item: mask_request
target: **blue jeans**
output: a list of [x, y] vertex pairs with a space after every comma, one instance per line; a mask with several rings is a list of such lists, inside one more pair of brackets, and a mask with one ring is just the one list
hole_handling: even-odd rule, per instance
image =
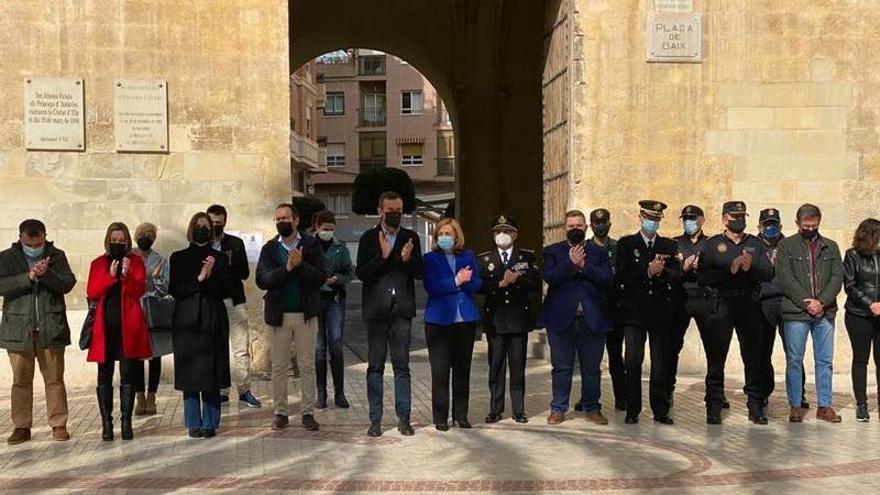
[[784, 321], [786, 364], [786, 388], [789, 404], [793, 407], [800, 407], [802, 399], [804, 364], [803, 362], [808, 334], [812, 334], [818, 407], [830, 407], [832, 403], [832, 383], [833, 369], [832, 365], [834, 349], [834, 321], [825, 317], [817, 319], [808, 321]]
[[369, 406], [369, 417], [371, 421], [381, 421], [383, 416], [384, 374], [386, 358], [390, 351], [392, 365], [394, 373], [394, 382], [395, 410], [399, 421], [409, 421], [411, 413], [411, 376], [409, 362], [411, 331], [411, 320], [395, 315], [386, 320], [366, 320], [368, 343], [367, 392]]
[[183, 392], [184, 406], [184, 417], [186, 429], [211, 429], [216, 430], [219, 428], [221, 409], [220, 390], [209, 392]]
[[345, 298], [338, 301], [326, 301], [322, 313], [319, 315], [315, 354], [317, 385], [319, 394], [325, 390], [327, 385], [327, 361], [329, 357], [334, 387], [337, 392], [341, 392], [343, 388], [344, 371], [343, 350], [342, 344], [345, 314]]
[[571, 390], [575, 355], [579, 358], [582, 386], [583, 408], [585, 412], [601, 411], [600, 398], [601, 391], [600, 382], [601, 377], [600, 366], [604, 354], [605, 334], [598, 335], [588, 328], [583, 317], [577, 317], [568, 329], [562, 332], [547, 332], [551, 353], [552, 375], [552, 392], [551, 411], [564, 413], [568, 410]]

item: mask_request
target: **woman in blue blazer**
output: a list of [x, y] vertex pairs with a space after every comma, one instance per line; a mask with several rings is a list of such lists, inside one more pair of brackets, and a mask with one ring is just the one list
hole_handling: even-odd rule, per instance
[[472, 296], [481, 288], [482, 283], [476, 258], [472, 251], [464, 249], [464, 236], [459, 223], [453, 219], [443, 219], [435, 227], [433, 250], [424, 257], [424, 284], [428, 297], [425, 313], [425, 331], [432, 377], [432, 404], [434, 425], [440, 431], [448, 431], [450, 370], [452, 375], [452, 420], [461, 428], [472, 428], [467, 418], [468, 410], [470, 373], [476, 326], [481, 317]]

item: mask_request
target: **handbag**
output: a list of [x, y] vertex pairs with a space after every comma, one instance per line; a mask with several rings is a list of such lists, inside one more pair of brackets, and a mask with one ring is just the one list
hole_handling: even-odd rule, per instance
[[85, 350], [89, 348], [91, 343], [96, 312], [98, 305], [98, 301], [87, 300], [88, 307], [88, 311], [81, 330], [79, 344], [80, 350]]
[[176, 301], [173, 309], [172, 326], [175, 332], [181, 331], [188, 332], [198, 332], [202, 325], [202, 298], [201, 293], [196, 293], [188, 297]]
[[148, 328], [150, 332], [163, 333], [171, 332], [173, 318], [175, 306], [175, 300], [171, 297], [161, 297], [153, 295], [149, 295], [144, 298], [144, 310]]

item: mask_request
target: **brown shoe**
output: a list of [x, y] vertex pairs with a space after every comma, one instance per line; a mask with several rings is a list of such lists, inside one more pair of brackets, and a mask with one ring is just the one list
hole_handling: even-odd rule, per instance
[[840, 423], [842, 420], [841, 416], [838, 415], [832, 407], [818, 407], [816, 414], [817, 419], [818, 419], [833, 423]]
[[145, 411], [145, 415], [154, 415], [157, 413], [156, 398], [156, 394], [152, 392], [148, 392], [146, 396]]
[[599, 411], [593, 411], [586, 413], [586, 419], [591, 422], [598, 425], [607, 425], [609, 422], [607, 418]]
[[7, 442], [10, 445], [15, 445], [23, 443], [29, 441], [31, 438], [31, 430], [28, 428], [15, 428], [12, 434], [8, 437]]
[[137, 416], [142, 416], [146, 414], [146, 403], [145, 394], [142, 392], [137, 392], [135, 396], [135, 400], [134, 415]]
[[790, 411], [789, 422], [794, 423], [799, 423], [803, 422], [804, 417], [805, 413], [805, 409], [798, 407], [791, 407]]
[[65, 425], [60, 427], [52, 427], [52, 436], [53, 440], [58, 441], [67, 441], [70, 439], [70, 435]]
[[560, 424], [565, 421], [565, 414], [562, 412], [557, 412], [553, 411], [548, 417], [546, 422], [550, 425], [556, 425]]

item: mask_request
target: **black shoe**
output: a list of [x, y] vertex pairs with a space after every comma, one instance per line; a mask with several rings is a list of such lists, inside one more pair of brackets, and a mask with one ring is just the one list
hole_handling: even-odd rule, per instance
[[638, 424], [639, 422], [639, 418], [637, 415], [633, 415], [627, 414], [625, 418], [625, 424]]
[[346, 409], [350, 408], [350, 404], [345, 396], [344, 392], [336, 392], [334, 395], [334, 401], [335, 405], [339, 408]]
[[317, 392], [317, 396], [315, 404], [315, 409], [323, 409], [327, 408], [327, 395], [326, 390], [320, 390]]
[[205, 438], [212, 438], [216, 436], [216, 430], [212, 429], [203, 429], [201, 433], [202, 437]]
[[502, 414], [491, 413], [485, 417], [485, 423], [489, 424], [496, 423], [502, 420], [503, 419], [501, 415]]
[[114, 440], [112, 413], [113, 407], [113, 386], [99, 386], [96, 390], [102, 423], [102, 432], [101, 437], [103, 441], [110, 441]]
[[721, 408], [724, 406], [720, 406], [722, 407], [714, 406], [707, 407], [706, 412], [706, 420], [707, 424], [716, 425], [722, 424]]
[[626, 411], [626, 402], [624, 401], [615, 401], [615, 409], [619, 411]]
[[869, 422], [870, 418], [867, 403], [861, 403], [857, 405], [856, 418], [858, 422]]
[[435, 426], [436, 430], [445, 432], [449, 430], [449, 425], [446, 423], [436, 423]]
[[722, 399], [721, 408], [724, 409], [730, 409], [730, 404], [726, 397]]
[[414, 430], [408, 420], [399, 421], [398, 426], [398, 430], [402, 436], [414, 436]]
[[120, 390], [121, 429], [121, 436], [123, 440], [132, 440], [134, 437], [132, 423], [132, 417], [134, 406], [135, 394], [133, 385], [121, 385]]
[[462, 429], [471, 429], [472, 427], [468, 420], [464, 419], [466, 420], [454, 421], [452, 423]]
[[244, 402], [247, 407], [254, 408], [261, 408], [262, 404], [253, 394], [250, 390], [248, 390], [239, 396], [239, 401]]
[[664, 425], [673, 425], [674, 421], [670, 416], [666, 415], [655, 415], [653, 419], [654, 421]]
[[313, 415], [303, 415], [301, 421], [304, 428], [308, 431], [318, 431], [320, 428], [320, 426], [315, 419]]
[[802, 401], [801, 406], [802, 409], [809, 409], [810, 407], [810, 403], [805, 401]]
[[220, 398], [221, 405], [229, 402], [229, 396], [227, 395], [221, 394], [221, 400]]
[[574, 408], [575, 411], [581, 412], [584, 410], [583, 401], [582, 399], [575, 403]]
[[749, 411], [748, 418], [752, 423], [759, 425], [764, 425], [768, 424], [768, 419], [762, 405], [755, 405], [749, 407]]
[[197, 428], [191, 428], [188, 430], [188, 434], [190, 438], [201, 438], [203, 437], [203, 433], [201, 429]]
[[287, 416], [276, 414], [272, 425], [271, 429], [277, 431], [281, 430], [287, 427], [289, 423], [289, 419]]
[[517, 423], [524, 424], [528, 423], [529, 421], [528, 417], [524, 414], [520, 413], [521, 414], [515, 414], [514, 413], [513, 418]]
[[380, 421], [371, 421], [370, 427], [369, 427], [367, 432], [367, 436], [372, 437], [378, 437], [382, 436], [382, 430]]

